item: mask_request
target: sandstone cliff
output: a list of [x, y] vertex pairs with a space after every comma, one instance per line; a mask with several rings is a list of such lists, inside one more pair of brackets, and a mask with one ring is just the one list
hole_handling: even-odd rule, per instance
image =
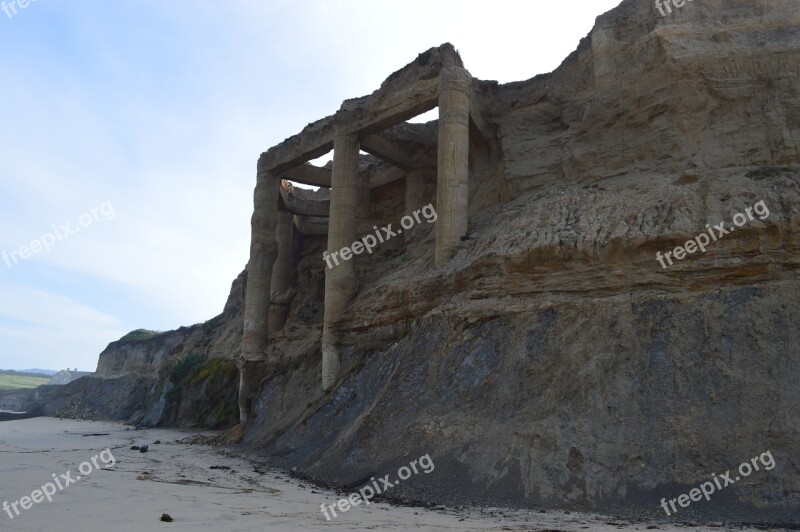
[[[800, 253], [800, 3], [796, 0], [701, 0], [661, 17], [650, 0], [628, 0], [598, 19], [595, 28], [556, 72], [509, 85], [480, 81], [480, 97], [498, 139], [489, 156], [473, 162], [470, 178], [470, 234], [452, 261], [435, 269], [431, 228], [423, 226], [408, 245], [398, 239], [354, 263], [361, 287], [339, 324], [344, 340], [341, 380], [327, 395], [319, 387], [325, 237], [306, 237], [299, 243], [296, 291], [285, 328], [271, 340], [267, 371], [243, 447], [276, 464], [297, 469], [317, 480], [355, 486], [427, 452], [436, 460], [436, 474], [406, 481], [392, 494], [421, 501], [589, 508], [658, 517], [658, 500], [685, 493], [714, 474], [770, 449], [778, 465], [682, 512], [682, 517], [794, 522], [800, 506], [800, 353], [796, 331], [800, 316], [797, 275]], [[193, 354], [232, 358], [239, 352], [242, 277], [233, 286], [240, 299], [208, 324], [168, 333], [139, 344], [114, 343], [102, 354], [96, 377], [81, 380], [48, 404], [51, 412], [109, 415], [150, 423], [187, 421], [190, 410], [167, 406], [167, 375], [177, 359]], [[664, 269], [655, 258], [723, 222], [761, 201], [770, 211], [695, 254]], [[395, 181], [371, 191], [372, 216], [389, 222], [402, 216], [403, 183]], [[435, 169], [428, 176], [427, 201], [433, 201]]]
[[232, 360], [238, 355], [241, 339], [243, 297], [246, 276], [243, 272], [233, 283], [228, 301], [222, 314], [205, 323], [157, 334], [131, 335], [111, 344], [100, 354], [96, 373], [63, 386], [38, 388], [18, 403], [29, 409], [41, 406], [47, 415], [96, 419], [116, 419], [147, 426], [175, 425], [226, 428], [236, 423], [238, 412], [236, 407], [237, 373]]

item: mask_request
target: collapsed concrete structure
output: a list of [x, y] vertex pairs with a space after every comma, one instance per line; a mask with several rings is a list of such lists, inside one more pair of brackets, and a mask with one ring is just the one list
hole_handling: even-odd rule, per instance
[[[470, 158], [492, 158], [495, 135], [483, 115], [479, 94], [453, 45], [446, 44], [421, 54], [416, 60], [387, 79], [373, 95], [346, 101], [336, 114], [307, 126], [302, 132], [262, 154], [258, 163], [240, 371], [240, 413], [243, 424], [247, 421], [251, 403], [263, 375], [264, 354], [270, 334], [279, 331], [285, 324], [292, 291], [292, 243], [295, 231], [301, 235], [326, 235], [329, 253], [354, 243], [360, 226], [370, 226], [372, 219], [369, 213], [369, 191], [400, 179], [405, 181], [405, 213], [410, 213], [432, 199], [425, 195], [425, 180], [435, 171], [437, 220], [434, 261], [439, 267], [449, 260], [460, 241], [468, 236]], [[358, 283], [352, 263], [346, 262], [326, 270], [322, 343], [322, 387], [329, 390], [339, 377], [340, 360], [336, 328], [337, 321], [357, 291]], [[433, 137], [429, 125], [406, 122], [439, 106], [438, 138]], [[318, 194], [307, 194], [294, 188], [284, 180], [330, 189]], [[322, 168], [308, 163], [333, 149], [333, 166]]]

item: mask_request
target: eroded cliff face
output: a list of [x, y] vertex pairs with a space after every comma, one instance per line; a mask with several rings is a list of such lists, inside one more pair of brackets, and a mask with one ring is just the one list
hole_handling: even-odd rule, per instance
[[240, 351], [244, 294], [246, 276], [243, 272], [232, 284], [231, 293], [222, 314], [205, 323], [153, 335], [144, 339], [123, 339], [112, 343], [100, 354], [96, 373], [63, 386], [42, 386], [27, 397], [24, 406], [28, 409], [42, 407], [46, 415], [95, 419], [115, 419], [147, 426], [173, 425], [227, 428], [235, 424], [238, 418], [236, 403], [238, 375], [233, 361]]
[[[273, 373], [266, 381], [246, 443], [259, 454], [323, 480], [352, 485], [394, 471], [409, 460], [428, 452], [437, 462], [436, 474], [404, 481], [392, 494], [419, 500], [590, 508], [662, 517], [659, 499], [676, 497], [723, 471], [770, 449], [778, 465], [717, 494], [713, 503], [680, 510], [685, 518], [791, 521], [800, 503], [798, 447], [800, 355], [795, 330], [800, 318], [798, 298], [800, 163], [800, 1], [693, 2], [663, 18], [649, 0], [629, 1], [598, 19], [597, 27], [556, 72], [512, 85], [482, 84], [482, 96], [499, 133], [500, 161], [472, 161], [470, 236], [454, 260], [438, 270], [433, 265], [433, 234], [427, 233], [399, 253], [355, 260], [361, 287], [339, 326], [344, 336], [343, 377], [331, 395], [319, 392], [318, 344], [284, 332], [272, 349]], [[697, 252], [664, 268], [656, 258], [722, 223], [727, 235], [716, 233], [705, 253]], [[752, 209], [742, 227], [734, 227], [733, 217]]]
[[[673, 498], [769, 449], [777, 463], [714, 495], [713, 501], [681, 510], [681, 517], [791, 522], [800, 508], [800, 348], [797, 341], [800, 208], [800, 3], [796, 0], [696, 0], [662, 18], [650, 0], [628, 0], [598, 19], [596, 27], [556, 72], [506, 86], [480, 81], [482, 103], [499, 140], [470, 161], [470, 235], [451, 262], [435, 269], [432, 226], [422, 224], [408, 243], [393, 239], [372, 255], [354, 258], [360, 290], [337, 325], [343, 339], [342, 378], [328, 395], [319, 384], [325, 237], [305, 237], [299, 244], [297, 288], [285, 328], [271, 339], [260, 395], [243, 446], [251, 452], [322, 481], [355, 486], [371, 476], [382, 476], [428, 452], [437, 465], [434, 473], [409, 479], [392, 490], [395, 496], [433, 502], [466, 502], [586, 508], [659, 516], [661, 497]], [[99, 363], [97, 382], [140, 380], [137, 405], [127, 418], [154, 423], [174, 420], [166, 404], [169, 367], [189, 353], [235, 357], [241, 340], [241, 297], [219, 318], [199, 327], [172, 332], [139, 345], [111, 344]], [[375, 224], [396, 221], [404, 210], [402, 181], [372, 190], [370, 211]], [[716, 238], [705, 250], [663, 266], [657, 257], [712, 229]], [[435, 202], [434, 168], [423, 200]], [[76, 392], [71, 399], [76, 412], [89, 401]], [[742, 227], [732, 225], [735, 214], [751, 213]], [[722, 223], [735, 231], [722, 235], [709, 227]]]

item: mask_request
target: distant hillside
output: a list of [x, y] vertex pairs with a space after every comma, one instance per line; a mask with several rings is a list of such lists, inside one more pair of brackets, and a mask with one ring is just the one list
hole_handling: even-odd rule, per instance
[[43, 369], [37, 368], [28, 369], [18, 370], [18, 373], [22, 373], [40, 375], [52, 376], [58, 372], [58, 370]]
[[31, 389], [48, 383], [51, 378], [48, 376], [30, 376], [19, 374], [9, 374], [9, 372], [2, 372], [0, 375], [0, 390], [10, 390]]
[[0, 369], [0, 375], [6, 375], [24, 377], [47, 378], [51, 377], [57, 373], [57, 371], [49, 370], [38, 369], [16, 370], [4, 370]]

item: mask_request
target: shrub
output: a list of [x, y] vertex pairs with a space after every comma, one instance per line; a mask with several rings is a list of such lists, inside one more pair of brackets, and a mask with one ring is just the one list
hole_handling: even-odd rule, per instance
[[198, 354], [191, 354], [181, 358], [175, 362], [170, 373], [170, 379], [172, 383], [177, 385], [192, 377], [199, 372], [201, 367], [206, 362], [206, 357]]
[[168, 402], [172, 403], [177, 401], [181, 398], [182, 392], [182, 388], [178, 386], [175, 386], [168, 391], [166, 397]]

